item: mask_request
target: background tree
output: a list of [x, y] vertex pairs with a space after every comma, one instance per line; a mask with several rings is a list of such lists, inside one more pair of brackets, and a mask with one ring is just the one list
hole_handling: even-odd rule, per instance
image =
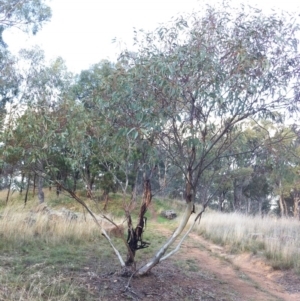
[[297, 200], [297, 194], [299, 179], [298, 167], [299, 161], [299, 149], [297, 133], [297, 127], [292, 126], [288, 127], [278, 127], [274, 135], [277, 139], [279, 143], [271, 144], [268, 148], [268, 160], [271, 171], [269, 174], [270, 179], [270, 183], [272, 183], [272, 189], [273, 195], [278, 201], [280, 216], [284, 217], [289, 216], [294, 214], [297, 215], [294, 210], [297, 210], [298, 204], [293, 202], [294, 198], [293, 192], [295, 191], [295, 196]]
[[50, 20], [51, 16], [51, 8], [47, 5], [45, 0], [4, 0], [0, 2], [0, 23], [1, 35], [4, 30], [13, 27], [19, 28], [19, 29], [36, 34], [38, 30], [42, 27], [45, 22]]
[[[53, 134], [61, 130], [61, 124], [57, 123], [57, 119], [51, 120], [57, 107], [60, 103], [62, 99], [69, 83], [70, 75], [67, 71], [62, 60], [58, 59], [52, 62], [50, 66], [45, 66], [43, 54], [40, 50], [34, 50], [28, 51], [23, 50], [24, 65], [28, 60], [30, 68], [26, 67], [24, 72], [26, 80], [22, 88], [22, 94], [20, 101], [26, 103], [26, 107], [25, 112], [19, 111], [17, 115], [9, 119], [10, 124], [3, 133], [4, 152], [3, 153], [5, 162], [7, 160], [6, 155], [9, 148], [13, 150], [19, 150], [20, 155], [19, 162], [23, 162], [22, 168], [26, 174], [30, 170], [38, 176], [38, 192], [40, 202], [43, 202], [43, 196], [44, 174], [47, 163], [49, 152], [50, 151], [57, 148], [53, 140]], [[40, 139], [42, 135], [45, 139]]]
[[[51, 16], [51, 10], [49, 6], [44, 3], [47, 1], [41, 0], [4, 0], [0, 2], [0, 79], [0, 108], [2, 113], [6, 102], [11, 101], [17, 96], [21, 84], [21, 80], [16, 67], [16, 58], [13, 58], [7, 49], [7, 45], [3, 39], [3, 32], [8, 29], [13, 27], [29, 33], [29, 32], [35, 34], [42, 27], [44, 23], [50, 20]], [[1, 114], [0, 115], [0, 122], [1, 120]]]

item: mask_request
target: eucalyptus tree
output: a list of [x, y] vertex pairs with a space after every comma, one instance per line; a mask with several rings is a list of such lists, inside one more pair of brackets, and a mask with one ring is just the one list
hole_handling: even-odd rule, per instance
[[[159, 262], [173, 254], [173, 250], [166, 255], [167, 250], [184, 230], [191, 215], [195, 210], [197, 191], [206, 171], [217, 160], [228, 151], [235, 142], [238, 131], [234, 131], [240, 123], [250, 118], [274, 118], [275, 114], [282, 113], [284, 109], [295, 110], [299, 97], [299, 73], [300, 59], [297, 49], [298, 42], [296, 35], [298, 24], [290, 16], [280, 15], [264, 15], [261, 11], [251, 8], [232, 9], [225, 7], [218, 9], [209, 6], [202, 12], [180, 17], [167, 26], [162, 26], [153, 32], [138, 32], [135, 38], [136, 52], [126, 51], [120, 56], [120, 60], [127, 72], [135, 93], [133, 105], [140, 116], [140, 126], [135, 128], [138, 133], [155, 137], [159, 146], [164, 148], [172, 163], [181, 169], [185, 182], [185, 193], [186, 209], [179, 226], [170, 239], [165, 243], [152, 260], [137, 272], [143, 275]], [[194, 221], [200, 218], [203, 210], [199, 210]], [[201, 200], [205, 208], [208, 200]], [[128, 92], [123, 94], [123, 100], [128, 97]]]
[[298, 192], [300, 187], [299, 178], [299, 168], [300, 158], [299, 139], [296, 126], [283, 126], [276, 129], [274, 136], [278, 141], [278, 143], [269, 145], [267, 149], [267, 155], [270, 172], [269, 173], [269, 180], [272, 190], [272, 196], [277, 199], [278, 203], [280, 216], [293, 216], [298, 217], [299, 213], [299, 199]]
[[[35, 34], [43, 25], [43, 24], [51, 19], [51, 10], [44, 0], [2, 0], [0, 3], [0, 139], [1, 143], [5, 139], [4, 134], [4, 122], [6, 118], [6, 103], [15, 101], [20, 93], [20, 88], [23, 82], [22, 76], [19, 72], [17, 67], [18, 59], [12, 55], [8, 50], [7, 45], [3, 39], [3, 32], [11, 28], [16, 28], [26, 32]], [[2, 157], [1, 161], [4, 162], [5, 158]]]
[[42, 0], [0, 0], [0, 25], [2, 29], [6, 29], [12, 27], [16, 27], [22, 30], [35, 34], [40, 29], [44, 22], [48, 21], [51, 17], [51, 11], [50, 7], [45, 3], [48, 1]]
[[51, 17], [51, 10], [44, 0], [2, 0], [0, 3], [0, 79], [0, 105], [1, 113], [3, 112], [6, 102], [11, 101], [16, 97], [19, 92], [19, 87], [21, 84], [21, 79], [16, 69], [16, 58], [13, 58], [7, 49], [7, 46], [2, 36], [4, 31], [11, 28], [16, 28], [25, 32], [35, 34], [43, 26], [45, 22], [49, 21]]
[[0, 46], [0, 74], [1, 78], [0, 83], [0, 120], [4, 118], [5, 114], [5, 106], [7, 102], [10, 102], [18, 95], [20, 82], [21, 82], [21, 78], [16, 71], [15, 67], [16, 65], [17, 59], [10, 54], [5, 48]]
[[[133, 229], [129, 209], [127, 215], [130, 236], [126, 243], [128, 252], [126, 263], [115, 249], [122, 266], [134, 266], [134, 255], [136, 250], [147, 246], [142, 237], [144, 226], [143, 217], [152, 198], [151, 178], [156, 171], [158, 149], [162, 149], [169, 163], [179, 169], [185, 182], [184, 193], [186, 208], [177, 229], [150, 261], [135, 272], [140, 275], [147, 273], [156, 265], [176, 252], [196, 221], [200, 219], [210, 198], [206, 193], [199, 192], [198, 187], [204, 187], [203, 183], [211, 184], [222, 158], [237, 156], [234, 146], [238, 139], [244, 124], [249, 118], [258, 120], [271, 119], [278, 123], [285, 110], [296, 111], [299, 100], [299, 75], [300, 59], [297, 49], [298, 42], [296, 35], [298, 23], [285, 15], [264, 15], [261, 11], [251, 8], [232, 9], [225, 7], [218, 9], [208, 6], [204, 11], [175, 19], [168, 25], [160, 27], [153, 32], [137, 32], [135, 39], [135, 52], [123, 51], [117, 64], [103, 63], [95, 74], [85, 74], [85, 78], [91, 76], [98, 79], [94, 86], [88, 83], [89, 89], [82, 88], [81, 93], [89, 92], [84, 96], [83, 102], [89, 110], [91, 123], [90, 134], [86, 138], [95, 141], [103, 161], [108, 156], [124, 171], [125, 179], [121, 181], [127, 188], [129, 171], [134, 167], [132, 159], [138, 160], [140, 169], [144, 167], [144, 194], [137, 227]], [[169, 248], [183, 232], [191, 216], [196, 211], [196, 216], [191, 226], [184, 234], [175, 248], [168, 252]], [[201, 202], [203, 206], [198, 212], [195, 207], [195, 202]], [[110, 169], [116, 180], [118, 180], [114, 169]], [[91, 147], [85, 150], [91, 152]]]
[[[269, 134], [270, 126], [274, 126], [272, 122], [267, 123], [260, 120], [255, 122], [244, 122], [232, 132], [232, 136], [235, 137], [235, 141], [228, 150], [223, 160], [223, 162], [225, 158], [228, 166], [227, 171], [232, 188], [232, 198], [230, 199], [231, 209], [235, 211], [247, 213], [251, 212], [252, 203], [257, 199], [254, 195], [254, 190], [250, 189], [253, 181], [258, 175], [258, 166], [262, 167], [265, 163], [264, 157], [266, 144], [275, 143]], [[218, 186], [218, 182], [215, 184]]]
[[[39, 201], [43, 202], [43, 189], [44, 178], [43, 174], [49, 159], [47, 155], [49, 149], [59, 147], [54, 145], [49, 137], [58, 131], [60, 131], [58, 127], [55, 131], [54, 126], [60, 126], [60, 125], [51, 120], [57, 109], [65, 98], [72, 76], [67, 70], [63, 61], [59, 58], [55, 60], [48, 66], [45, 64], [43, 53], [40, 49], [22, 51], [24, 70], [22, 70], [23, 78], [27, 80], [22, 84], [21, 93], [18, 99], [20, 103], [24, 104], [23, 108], [18, 104], [18, 109], [17, 114], [9, 116], [8, 123], [3, 133], [4, 153], [4, 162], [8, 157], [8, 150], [15, 151], [16, 149], [20, 150], [20, 155], [19, 162], [23, 162], [18, 168], [23, 169], [26, 174], [35, 173], [38, 177], [38, 181]], [[62, 118], [66, 118], [65, 114]]]
[[[107, 61], [103, 61], [88, 70], [81, 73], [77, 84], [74, 89], [75, 93], [86, 109], [89, 114], [92, 124], [91, 130], [87, 136], [93, 146], [85, 156], [90, 162], [94, 162], [94, 167], [101, 174], [100, 181], [101, 188], [107, 193], [109, 189], [114, 189], [113, 181], [124, 192], [123, 206], [128, 224], [128, 238], [126, 242], [128, 253], [125, 265], [131, 267], [135, 265], [134, 259], [137, 250], [148, 246], [142, 237], [145, 226], [145, 214], [152, 198], [151, 181], [156, 174], [157, 168], [157, 156], [154, 155], [155, 151], [153, 135], [148, 135], [145, 129], [139, 126], [147, 119], [151, 121], [151, 117], [140, 111], [139, 104], [136, 100], [139, 91], [130, 80], [130, 72], [121, 63], [113, 64]], [[142, 177], [143, 195], [136, 227], [131, 216], [131, 209], [137, 205], [136, 191], [138, 182]], [[132, 197], [126, 202], [128, 192]], [[97, 160], [93, 160], [96, 156]]]
[[[70, 112], [66, 110], [68, 127], [57, 133], [48, 129], [39, 141], [42, 150], [53, 146], [53, 136], [59, 143], [66, 142], [69, 150], [70, 160], [74, 166], [82, 165], [87, 158], [97, 153], [102, 162], [107, 162], [107, 167], [126, 192], [130, 174], [136, 167], [144, 173], [144, 193], [137, 225], [133, 227], [129, 207], [125, 208], [129, 230], [129, 238], [125, 242], [127, 249], [127, 258], [125, 262], [113, 246], [122, 266], [135, 267], [135, 251], [148, 246], [142, 237], [144, 226], [144, 215], [152, 199], [151, 180], [157, 171], [158, 149], [162, 150], [169, 163], [180, 171], [185, 183], [184, 196], [186, 207], [178, 227], [150, 261], [134, 272], [140, 275], [147, 273], [156, 265], [176, 252], [196, 221], [200, 219], [210, 197], [197, 190], [205, 183], [212, 183], [209, 177], [214, 177], [222, 158], [237, 155], [233, 150], [244, 121], [250, 118], [256, 119], [274, 118], [285, 109], [294, 110], [299, 99], [299, 70], [300, 62], [295, 35], [298, 29], [297, 23], [278, 15], [267, 16], [252, 8], [233, 10], [227, 7], [219, 9], [208, 7], [201, 12], [178, 18], [166, 26], [162, 26], [152, 33], [137, 33], [135, 40], [136, 52], [124, 51], [117, 64], [103, 63], [97, 72], [96, 86], [91, 88], [82, 103], [73, 100]], [[196, 211], [196, 216], [191, 226], [182, 237], [176, 247], [169, 251], [170, 247], [183, 232], [191, 216]], [[48, 121], [40, 123], [43, 127], [52, 128], [47, 122], [52, 121], [41, 111], [40, 118]], [[119, 178], [113, 167], [117, 165], [124, 175]], [[197, 201], [201, 202], [204, 209], [196, 210], [195, 205]], [[70, 190], [71, 195], [80, 202], [84, 202]], [[76, 112], [77, 118], [72, 118], [72, 112]], [[104, 229], [103, 234], [111, 241]], [[204, 199], [198, 198], [204, 195]]]

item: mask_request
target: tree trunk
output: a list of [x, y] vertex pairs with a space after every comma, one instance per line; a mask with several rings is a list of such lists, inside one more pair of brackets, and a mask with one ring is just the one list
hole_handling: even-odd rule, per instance
[[234, 207], [234, 211], [236, 211], [240, 212], [241, 211], [242, 197], [242, 185], [237, 182], [239, 181], [235, 180], [234, 181], [234, 202], [233, 200]]
[[56, 196], [59, 197], [61, 190], [61, 186], [57, 184], [56, 187]]
[[30, 185], [30, 175], [28, 175], [27, 184], [27, 186], [25, 196], [24, 202], [25, 206], [26, 206], [28, 198], [29, 189]]
[[178, 227], [173, 234], [168, 240], [160, 249], [152, 259], [151, 261], [138, 270], [137, 274], [140, 275], [144, 275], [147, 273], [155, 266], [161, 261], [168, 257], [169, 256], [165, 254], [169, 247], [173, 244], [183, 231], [185, 228], [194, 209], [194, 204], [195, 203], [191, 202], [189, 204], [188, 202], [184, 213], [180, 223]]
[[282, 183], [280, 178], [278, 186], [279, 188], [280, 193], [279, 197], [279, 201], [280, 215], [282, 217], [287, 217], [288, 213], [287, 207], [282, 191]]
[[7, 206], [8, 202], [10, 194], [12, 181], [12, 177], [10, 175], [10, 178], [8, 188], [6, 199], [6, 204]]
[[94, 181], [94, 177], [92, 175], [90, 170], [90, 166], [89, 163], [86, 163], [85, 166], [86, 167], [85, 178], [87, 192], [87, 196], [88, 198], [92, 198], [92, 189]]
[[137, 175], [134, 183], [134, 184], [131, 185], [131, 200], [132, 204], [136, 204], [137, 190], [137, 185], [138, 177]]
[[251, 211], [251, 199], [248, 197], [247, 196], [246, 203], [246, 215], [249, 215]]
[[218, 201], [218, 211], [222, 212], [223, 210], [223, 204], [225, 200], [225, 194], [223, 191], [219, 194]]
[[75, 171], [74, 175], [73, 176], [73, 191], [75, 194], [77, 187], [77, 182], [79, 175], [79, 171]]
[[127, 255], [126, 266], [133, 266], [134, 262], [135, 255], [137, 250], [145, 248], [149, 246], [149, 243], [143, 241], [142, 235], [144, 231], [146, 224], [146, 220], [145, 215], [149, 206], [151, 202], [152, 198], [151, 184], [150, 179], [144, 179], [143, 198], [138, 218], [137, 226], [133, 229], [131, 217], [128, 215], [128, 237], [127, 242], [131, 251]]
[[44, 202], [44, 194], [43, 190], [44, 178], [42, 176], [38, 176], [38, 196], [39, 202], [40, 204]]
[[25, 175], [23, 172], [21, 175], [21, 183], [20, 190], [20, 194], [22, 194], [23, 190], [24, 186], [23, 188], [24, 184], [24, 181]]
[[194, 211], [194, 197], [192, 183], [192, 169], [193, 168], [189, 167], [187, 173], [185, 197], [186, 203], [186, 208], [179, 225], [175, 231], [172, 235], [167, 241], [160, 249], [152, 259], [152, 260], [138, 270], [137, 275], [144, 275], [150, 271], [155, 266], [161, 261], [167, 258], [172, 252], [166, 255], [165, 254], [168, 249], [176, 240], [184, 230], [189, 220], [191, 215]]
[[300, 192], [296, 192], [293, 197], [293, 214], [294, 218], [298, 218], [299, 217], [299, 213], [300, 197]]
[[103, 198], [105, 203], [104, 204], [103, 210], [106, 211], [107, 209], [107, 207], [109, 199], [109, 193], [106, 191], [104, 191], [103, 194]]
[[168, 161], [167, 159], [164, 163], [164, 167], [162, 169], [159, 165], [158, 168], [158, 179], [161, 192], [163, 192], [162, 196], [163, 195], [165, 195], [165, 191], [167, 184], [167, 173]]
[[287, 206], [285, 200], [284, 201], [284, 197], [281, 193], [279, 197], [279, 201], [280, 213], [281, 217], [287, 217]]
[[36, 182], [37, 174], [36, 176], [36, 172], [34, 175], [33, 184], [33, 199], [35, 196]]

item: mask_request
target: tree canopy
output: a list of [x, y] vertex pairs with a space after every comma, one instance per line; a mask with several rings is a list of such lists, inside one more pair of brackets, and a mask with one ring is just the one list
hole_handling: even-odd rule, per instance
[[42, 27], [44, 23], [50, 20], [51, 16], [51, 10], [44, 0], [4, 0], [0, 2], [0, 111], [0, 127], [2, 126], [5, 110], [5, 106], [7, 102], [11, 102], [18, 97], [21, 92], [21, 88], [23, 79], [18, 69], [18, 59], [12, 56], [7, 49], [7, 45], [3, 39], [3, 32], [10, 28], [17, 28], [23, 31], [34, 34]]
[[[3, 136], [4, 144], [0, 148], [2, 161], [10, 168], [8, 173], [12, 177], [14, 171], [21, 171], [39, 176], [41, 192], [44, 178], [67, 190], [77, 201], [84, 202], [75, 194], [78, 180], [92, 198], [95, 185], [106, 194], [120, 188], [125, 195], [131, 193], [130, 202], [124, 206], [130, 236], [125, 243], [128, 252], [126, 262], [120, 260], [122, 265], [133, 266], [135, 252], [147, 246], [142, 237], [145, 215], [154, 193], [161, 194], [168, 191], [169, 195], [181, 196], [187, 206], [178, 228], [148, 264], [139, 269], [138, 273], [143, 274], [174, 253], [167, 250], [185, 229], [192, 214], [196, 213], [194, 223], [199, 219], [207, 206], [218, 206], [219, 210], [235, 210], [247, 213], [268, 211], [270, 207], [269, 196], [279, 196], [279, 208], [282, 215], [288, 214], [287, 203], [293, 203], [293, 215], [299, 214], [299, 192], [297, 168], [299, 161], [299, 125], [283, 125], [285, 121], [294, 117], [299, 111], [299, 76], [300, 58], [298, 50], [298, 39], [299, 25], [293, 16], [274, 14], [267, 15], [257, 9], [243, 6], [235, 9], [225, 5], [221, 8], [207, 6], [201, 11], [179, 17], [151, 32], [137, 31], [134, 39], [135, 51], [123, 50], [117, 62], [102, 61], [75, 77], [67, 71], [62, 60], [58, 59], [49, 66], [44, 66], [42, 53], [38, 51], [23, 51], [23, 57], [31, 62], [26, 78], [26, 83], [22, 88], [26, 109], [19, 117], [13, 117]], [[133, 226], [130, 209], [138, 192], [143, 197], [136, 227]], [[290, 156], [284, 156], [283, 148]], [[192, 227], [184, 233], [185, 238]]]

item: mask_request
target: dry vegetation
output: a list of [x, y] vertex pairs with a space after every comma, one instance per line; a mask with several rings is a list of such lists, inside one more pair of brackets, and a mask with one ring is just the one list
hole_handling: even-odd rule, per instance
[[[98, 275], [104, 284], [119, 268], [118, 262], [105, 238], [101, 235], [101, 231], [94, 221], [75, 201], [62, 194], [58, 199], [54, 192], [45, 190], [45, 199], [48, 206], [57, 212], [64, 208], [76, 212], [78, 218], [74, 220], [63, 218], [37, 209], [38, 198], [31, 198], [25, 207], [21, 195], [14, 193], [10, 198], [7, 207], [5, 203], [6, 191], [0, 192], [0, 301], [28, 300], [99, 300], [99, 296], [105, 300], [109, 294], [118, 295], [120, 288], [116, 288], [117, 292], [108, 291], [106, 287], [96, 296], [89, 287], [94, 276]], [[155, 230], [147, 229], [146, 239], [153, 241], [150, 247], [136, 255], [138, 261], [151, 257], [163, 240], [161, 236]], [[108, 207], [107, 215], [122, 229], [122, 221], [121, 197], [117, 195], [111, 197]], [[126, 254], [125, 247], [120, 239], [112, 237], [115, 245], [122, 254]], [[95, 204], [91, 201], [85, 200], [97, 215], [99, 208], [103, 207], [103, 203]], [[100, 224], [107, 228], [112, 236], [117, 236], [121, 233], [113, 235], [114, 227], [109, 231], [110, 224], [99, 217]], [[153, 211], [148, 213], [149, 221], [152, 213], [159, 222], [160, 218]], [[161, 205], [157, 205], [158, 213], [161, 209]], [[114, 211], [114, 217], [109, 213]]]
[[257, 216], [247, 216], [236, 213], [225, 214], [214, 212], [207, 212], [203, 216], [200, 224], [195, 228], [195, 232], [201, 235], [217, 244], [228, 246], [233, 253], [246, 252], [251, 252], [255, 254], [261, 254], [267, 258], [274, 268], [281, 269], [294, 269], [300, 273], [300, 224], [299, 220], [270, 217], [261, 218]]
[[[78, 216], [77, 220], [59, 219], [52, 220], [47, 214], [35, 211], [37, 200], [32, 199], [25, 207], [19, 195], [14, 194], [8, 205], [4, 206], [4, 198], [0, 195], [0, 301], [28, 300], [112, 300], [118, 295], [123, 284], [116, 278], [112, 278], [113, 273], [118, 270], [118, 262], [95, 222], [71, 199], [64, 197], [57, 198], [49, 192], [46, 195], [48, 205], [57, 210], [63, 206], [76, 212]], [[247, 217], [237, 214], [221, 214], [214, 212], [208, 212], [203, 215], [200, 225], [196, 226], [195, 231], [216, 243], [228, 246], [232, 252], [250, 252], [266, 256], [276, 268], [292, 268], [300, 272], [300, 221], [270, 218]], [[145, 234], [145, 239], [151, 242], [151, 246], [138, 254], [137, 261], [143, 261], [151, 257], [165, 239], [165, 235], [171, 232], [177, 221], [171, 222], [158, 216], [162, 209], [176, 209], [180, 211], [181, 203], [156, 200], [154, 205], [148, 213], [148, 224]], [[109, 212], [115, 212], [118, 217], [113, 220], [117, 223], [122, 222], [120, 209], [117, 209], [121, 198], [116, 195], [110, 203], [108, 208]], [[182, 277], [192, 277], [203, 274], [196, 265], [187, 265], [186, 270], [182, 272]], [[157, 267], [160, 272], [179, 276], [176, 270], [176, 262], [170, 266], [171, 259], [167, 266]], [[121, 241], [114, 237], [114, 242], [121, 252], [126, 253]], [[99, 291], [95, 292], [90, 286], [96, 278]], [[108, 290], [108, 281], [113, 282], [114, 292]], [[166, 229], [158, 232], [157, 229]], [[179, 283], [183, 280], [178, 278]], [[160, 277], [164, 279], [163, 273]]]
[[[47, 204], [52, 204], [52, 208], [58, 210], [60, 202], [65, 207], [76, 211], [78, 218], [73, 220], [53, 216], [36, 209], [38, 202], [32, 198], [25, 208], [18, 194], [14, 194], [10, 200], [8, 206], [4, 206], [4, 199], [0, 194], [0, 202], [2, 206], [0, 210], [0, 301], [29, 300], [89, 300], [89, 291], [79, 283], [80, 279], [74, 280], [74, 275], [84, 273], [88, 275], [90, 265], [95, 266], [95, 270], [104, 273], [118, 268], [114, 264], [114, 258], [108, 245], [102, 236], [99, 228], [93, 220], [72, 200], [62, 197], [58, 199], [51, 192], [46, 193]], [[116, 241], [117, 246], [122, 250], [123, 246]], [[99, 263], [106, 261], [107, 266]]]

